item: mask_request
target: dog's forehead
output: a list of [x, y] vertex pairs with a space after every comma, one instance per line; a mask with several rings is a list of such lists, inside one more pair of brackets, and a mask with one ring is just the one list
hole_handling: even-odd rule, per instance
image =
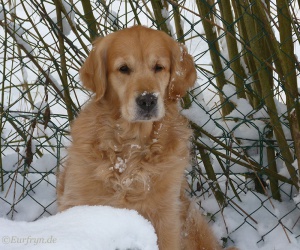
[[109, 54], [113, 54], [113, 58], [120, 57], [127, 57], [131, 56], [139, 58], [140, 57], [148, 58], [159, 57], [159, 58], [170, 57], [172, 46], [172, 39], [162, 32], [144, 28], [137, 29], [129, 29], [118, 32], [115, 33], [113, 38], [109, 47]]

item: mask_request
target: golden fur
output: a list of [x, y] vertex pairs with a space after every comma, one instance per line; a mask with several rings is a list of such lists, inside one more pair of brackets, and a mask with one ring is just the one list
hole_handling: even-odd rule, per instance
[[187, 52], [184, 46], [180, 45], [164, 33], [140, 26], [137, 26], [108, 35], [95, 41], [91, 52], [80, 71], [80, 75], [84, 86], [95, 92], [95, 96], [86, 106], [72, 125], [71, 134], [74, 141], [68, 151], [68, 157], [65, 168], [59, 175], [57, 192], [58, 196], [58, 206], [60, 211], [79, 205], [107, 205], [120, 208], [135, 209], [152, 223], [156, 231], [160, 250], [177, 250], [181, 249], [192, 250], [214, 250], [221, 249], [206, 222], [184, 194], [186, 185], [184, 170], [189, 164], [189, 142], [192, 132], [188, 127], [188, 122], [178, 112], [178, 101], [194, 83], [196, 79], [196, 73], [192, 57]]

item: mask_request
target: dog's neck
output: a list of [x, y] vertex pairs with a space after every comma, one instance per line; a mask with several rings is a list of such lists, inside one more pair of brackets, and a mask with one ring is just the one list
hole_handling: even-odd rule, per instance
[[146, 144], [150, 143], [158, 138], [159, 132], [162, 126], [162, 121], [136, 122], [130, 122], [123, 118], [118, 118], [120, 119], [116, 119], [115, 127], [117, 131], [119, 131], [118, 135], [124, 140], [129, 139], [127, 140], [134, 139], [134, 138], [142, 144]]

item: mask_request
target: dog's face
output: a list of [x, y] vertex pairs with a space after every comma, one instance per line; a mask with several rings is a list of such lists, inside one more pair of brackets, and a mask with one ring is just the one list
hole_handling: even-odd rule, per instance
[[181, 46], [165, 33], [140, 26], [136, 26], [131, 28], [116, 32], [105, 37], [97, 39], [94, 43], [93, 49], [80, 71], [81, 79], [84, 85], [95, 92], [97, 100], [105, 98], [113, 102], [113, 104], [118, 106], [122, 116], [130, 122], [153, 121], [159, 120], [165, 115], [165, 99], [174, 100], [181, 98], [186, 92], [189, 87], [193, 86], [196, 79], [196, 73], [192, 57], [187, 52], [185, 47]]

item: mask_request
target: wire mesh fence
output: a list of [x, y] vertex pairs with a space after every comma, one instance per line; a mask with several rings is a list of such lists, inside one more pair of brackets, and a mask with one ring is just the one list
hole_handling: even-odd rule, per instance
[[[300, 24], [299, 1], [223, 1], [207, 0], [185, 1], [171, 0], [159, 1], [151, 0], [77, 1], [69, 0], [37, 1], [0, 1], [0, 60], [1, 94], [0, 110], [1, 114], [0, 171], [0, 216], [18, 220], [33, 220], [56, 213], [55, 174], [66, 156], [65, 149], [70, 143], [69, 126], [91, 94], [82, 88], [79, 80], [78, 71], [89, 52], [93, 39], [133, 25], [140, 24], [164, 31], [185, 45], [194, 57], [198, 73], [198, 79], [194, 89], [182, 100], [183, 114], [188, 117], [194, 130], [193, 147], [193, 163], [187, 174], [191, 195], [199, 197], [199, 204], [211, 220], [221, 216], [226, 224], [225, 210], [229, 207], [236, 215], [236, 223], [228, 226], [224, 242], [244, 230], [261, 231], [256, 243], [261, 244], [273, 230], [282, 230], [282, 234], [300, 236], [300, 214], [299, 175], [300, 138], [299, 81]], [[276, 222], [263, 230], [255, 218], [260, 213]], [[211, 204], [213, 196], [215, 204]]]

